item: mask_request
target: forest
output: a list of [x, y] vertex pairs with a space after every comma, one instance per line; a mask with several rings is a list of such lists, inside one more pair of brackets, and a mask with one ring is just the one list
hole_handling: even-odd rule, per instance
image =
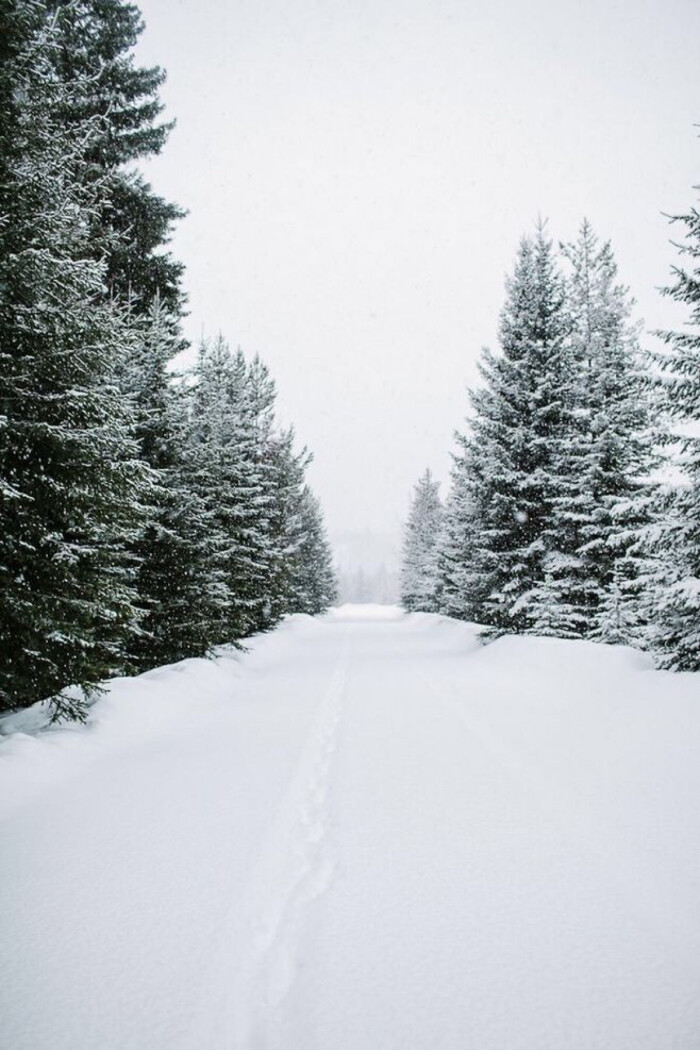
[[108, 678], [204, 654], [274, 626], [286, 613], [323, 611], [334, 598], [335, 581], [321, 509], [304, 476], [310, 456], [275, 419], [275, 383], [262, 361], [231, 350], [223, 337], [202, 342], [193, 370], [178, 371], [178, 356], [185, 349], [183, 267], [167, 248], [174, 225], [184, 214], [180, 206], [160, 197], [139, 171], [137, 162], [161, 152], [173, 125], [163, 120], [159, 93], [165, 71], [136, 65], [133, 52], [143, 24], [137, 7], [122, 0], [12, 0], [2, 5], [0, 81], [0, 488], [2, 507], [0, 548], [0, 710], [10, 710], [49, 698], [54, 718], [84, 718], [91, 695]]

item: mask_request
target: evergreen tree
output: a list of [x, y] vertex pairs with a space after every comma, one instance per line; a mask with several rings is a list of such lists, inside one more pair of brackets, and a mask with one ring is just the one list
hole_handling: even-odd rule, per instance
[[105, 296], [106, 260], [96, 258], [89, 234], [105, 195], [102, 179], [85, 177], [85, 148], [104, 132], [100, 120], [92, 116], [67, 128], [61, 116], [67, 107], [78, 109], [91, 87], [82, 77], [67, 86], [55, 76], [56, 29], [41, 4], [15, 0], [3, 7], [3, 62], [0, 70], [2, 179], [0, 189], [0, 325], [4, 334], [0, 362], [0, 471], [3, 508], [0, 536], [0, 654], [0, 695], [3, 708], [12, 708], [53, 696], [53, 715], [82, 717], [86, 705], [63, 692], [69, 684], [89, 689], [121, 669], [126, 645], [136, 622], [132, 568], [126, 550], [141, 522], [145, 475], [133, 438], [132, 404], [118, 394], [117, 377], [133, 332]]
[[662, 666], [677, 670], [700, 670], [700, 212], [694, 206], [687, 214], [673, 218], [684, 226], [684, 241], [676, 246], [686, 264], [673, 267], [674, 282], [665, 293], [689, 309], [688, 330], [661, 333], [666, 348], [656, 356], [665, 411], [672, 424], [667, 440], [675, 449], [675, 461], [682, 474], [681, 484], [664, 486], [660, 491], [654, 520], [646, 533], [651, 562], [648, 574], [650, 626], [648, 640], [658, 653]]
[[458, 449], [453, 458], [450, 490], [445, 505], [442, 526], [438, 539], [437, 563], [439, 579], [438, 588], [440, 611], [454, 618], [479, 622], [485, 617], [483, 603], [488, 594], [488, 580], [480, 554], [480, 530], [484, 512], [481, 502], [486, 492], [486, 478], [480, 469], [480, 450], [471, 439], [471, 434], [463, 435], [455, 434]]
[[596, 610], [595, 628], [590, 637], [612, 644], [643, 644], [645, 636], [643, 625], [643, 612], [645, 604], [644, 587], [644, 561], [638, 537], [625, 530], [615, 537], [616, 542], [629, 542], [629, 554], [624, 554], [616, 559], [613, 565], [612, 576], [603, 592]]
[[617, 282], [617, 268], [609, 242], [600, 245], [588, 221], [583, 222], [578, 241], [563, 250], [572, 268], [566, 291], [572, 323], [572, 395], [575, 405], [568, 442], [568, 468], [569, 484], [555, 504], [562, 531], [572, 536], [575, 558], [570, 588], [579, 595], [586, 633], [606, 641], [633, 641], [639, 586], [639, 558], [634, 536], [642, 525], [647, 482], [651, 467], [650, 416], [644, 376], [635, 328], [629, 322], [631, 306], [627, 290]]
[[301, 542], [298, 546], [292, 576], [293, 583], [291, 611], [315, 615], [326, 611], [337, 599], [337, 583], [330, 545], [328, 541], [319, 500], [306, 484], [300, 492], [299, 511]]
[[[162, 359], [166, 347], [172, 359], [186, 344], [176, 329], [183, 310], [182, 267], [166, 249], [174, 223], [184, 212], [157, 195], [133, 166], [135, 161], [161, 152], [173, 124], [160, 122], [163, 107], [157, 95], [166, 75], [159, 67], [143, 68], [135, 64], [133, 51], [144, 26], [137, 6], [120, 0], [48, 0], [56, 25], [55, 75], [68, 86], [80, 79], [90, 86], [80, 99], [63, 107], [62, 118], [69, 129], [88, 119], [97, 119], [102, 133], [84, 147], [86, 179], [99, 178], [105, 188], [100, 208], [93, 215], [90, 239], [97, 256], [107, 256], [106, 294], [128, 310], [139, 338], [122, 371], [122, 388], [127, 394], [138, 389], [140, 416], [148, 415], [151, 427], [164, 433], [173, 425], [164, 380], [167, 362]], [[142, 563], [137, 578], [140, 602], [149, 612], [136, 656], [139, 668], [190, 652], [194, 639], [177, 641], [173, 622], [172, 647], [167, 644], [162, 630], [153, 635], [159, 595], [176, 596], [162, 587], [169, 575], [186, 584], [181, 561], [186, 550], [193, 556], [192, 572], [196, 573], [196, 558], [186, 537], [193, 524], [184, 513], [165, 509], [173, 497], [173, 468], [148, 440], [148, 434], [140, 426], [141, 456], [155, 473], [161, 473], [152, 508], [152, 517], [132, 552]], [[164, 342], [161, 320], [167, 311], [170, 335]], [[155, 381], [150, 385], [141, 381], [150, 372]], [[176, 612], [167, 601], [162, 615]], [[186, 595], [182, 593], [182, 613], [186, 616]], [[149, 365], [144, 356], [151, 351], [155, 358]], [[180, 508], [190, 505], [189, 499], [181, 498]], [[149, 637], [152, 645], [150, 656], [145, 644]], [[180, 536], [173, 529], [177, 518]]]
[[192, 396], [192, 441], [197, 468], [194, 489], [207, 510], [214, 565], [226, 583], [225, 613], [212, 642], [235, 641], [272, 627], [287, 613], [322, 611], [336, 595], [330, 554], [318, 505], [305, 484], [305, 471], [310, 458], [306, 450], [295, 451], [294, 430], [279, 431], [274, 420], [275, 386], [264, 363], [257, 357], [248, 365], [241, 350], [232, 355], [222, 337], [201, 347]]
[[282, 613], [278, 612], [275, 592], [278, 562], [285, 559], [284, 550], [279, 550], [275, 538], [275, 505], [278, 499], [277, 488], [280, 482], [277, 458], [280, 453], [280, 440], [277, 434], [275, 419], [276, 387], [264, 362], [256, 355], [245, 372], [245, 408], [251, 429], [250, 460], [248, 465], [249, 491], [252, 498], [248, 512], [248, 563], [254, 569], [248, 579], [249, 621], [248, 632], [263, 631], [273, 625]]
[[193, 656], [205, 655], [210, 649], [226, 604], [228, 591], [212, 557], [209, 521], [201, 497], [197, 494], [194, 479], [196, 460], [190, 438], [189, 393], [186, 386], [174, 385], [167, 366], [182, 344], [178, 322], [157, 295], [148, 314], [138, 319], [140, 330], [124, 381], [136, 407], [136, 437], [145, 460], [156, 472], [157, 483], [152, 486], [148, 519], [133, 548], [138, 568], [136, 580], [139, 599], [145, 611], [140, 632], [132, 647], [134, 665], [141, 670]]
[[274, 511], [272, 519], [273, 533], [277, 549], [276, 570], [271, 589], [271, 622], [276, 622], [285, 614], [302, 613], [313, 615], [323, 612], [337, 599], [337, 587], [330, 546], [327, 539], [321, 509], [317, 499], [303, 479], [310, 458], [305, 450], [294, 452], [294, 431], [288, 430], [279, 435], [278, 464], [280, 472], [275, 490]]
[[81, 125], [86, 119], [97, 118], [101, 132], [85, 145], [84, 178], [102, 178], [108, 191], [101, 207], [93, 215], [92, 238], [97, 256], [104, 257], [106, 242], [110, 245], [107, 255], [107, 285], [110, 296], [129, 302], [131, 310], [147, 314], [155, 297], [177, 317], [182, 311], [183, 297], [180, 285], [183, 268], [166, 249], [174, 222], [185, 213], [180, 208], [157, 195], [133, 166], [134, 162], [160, 153], [174, 124], [159, 121], [163, 107], [158, 95], [166, 74], [160, 67], [143, 68], [135, 64], [133, 51], [145, 26], [137, 6], [124, 0], [46, 0], [55, 17], [54, 71], [67, 86], [77, 81], [85, 86], [79, 99], [71, 96], [63, 107], [62, 116], [68, 127]]
[[193, 439], [197, 464], [195, 490], [207, 508], [218, 571], [223, 572], [227, 590], [225, 619], [213, 643], [242, 638], [270, 624], [269, 597], [270, 565], [268, 513], [270, 496], [265, 487], [262, 460], [259, 451], [261, 406], [254, 403], [247, 364], [241, 350], [233, 355], [224, 339], [220, 337], [210, 343], [205, 342], [200, 349], [193, 400]]
[[562, 279], [555, 265], [552, 247], [541, 223], [533, 239], [524, 238], [520, 244], [514, 273], [507, 283], [507, 297], [500, 324], [501, 354], [484, 351], [480, 367], [484, 385], [472, 393], [472, 419], [463, 443], [466, 478], [463, 502], [469, 508], [470, 562], [464, 607], [477, 609], [477, 616], [495, 632], [535, 630], [550, 599], [547, 594], [549, 582], [556, 579], [567, 552], [554, 530], [553, 499], [560, 491], [563, 472], [562, 440], [570, 419], [570, 378], [567, 319]]
[[284, 615], [302, 610], [300, 606], [300, 564], [305, 540], [302, 501], [305, 471], [311, 458], [306, 449], [296, 452], [294, 429], [289, 428], [277, 434], [270, 451], [272, 472], [269, 543], [270, 543], [272, 573], [269, 584], [268, 626], [278, 622]]
[[438, 540], [442, 523], [443, 509], [439, 494], [439, 483], [434, 480], [430, 470], [426, 470], [415, 486], [405, 530], [401, 571], [401, 605], [408, 611], [436, 612], [440, 609], [438, 558]]

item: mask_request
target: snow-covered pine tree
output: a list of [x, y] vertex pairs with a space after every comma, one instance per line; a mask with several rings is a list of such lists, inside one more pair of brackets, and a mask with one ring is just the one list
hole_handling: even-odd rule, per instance
[[85, 149], [104, 132], [100, 121], [92, 116], [67, 128], [61, 116], [68, 107], [78, 110], [91, 85], [77, 76], [68, 87], [54, 76], [56, 29], [41, 3], [12, 0], [2, 10], [3, 61], [0, 70], [0, 164], [0, 324], [4, 338], [0, 354], [0, 471], [3, 505], [0, 538], [0, 697], [5, 709], [52, 697], [53, 716], [83, 717], [86, 704], [63, 691], [71, 684], [88, 690], [123, 667], [125, 644], [135, 625], [133, 570], [125, 550], [141, 522], [145, 474], [134, 443], [132, 405], [119, 394], [116, 377], [132, 332], [105, 296], [106, 262], [96, 258], [89, 234], [105, 196], [101, 176], [85, 177]]
[[331, 549], [327, 537], [320, 504], [308, 485], [304, 485], [298, 495], [296, 519], [299, 537], [292, 556], [289, 577], [288, 611], [315, 615], [326, 611], [337, 598], [337, 584]]
[[275, 585], [278, 561], [286, 556], [277, 547], [274, 520], [278, 472], [276, 461], [278, 442], [275, 417], [276, 386], [265, 364], [257, 354], [247, 367], [245, 374], [245, 406], [251, 429], [251, 461], [249, 467], [250, 491], [256, 495], [250, 508], [248, 521], [249, 561], [257, 567], [251, 576], [249, 590], [250, 614], [250, 632], [267, 630], [279, 617], [275, 612]]
[[135, 544], [139, 601], [145, 614], [132, 647], [134, 665], [141, 670], [193, 656], [205, 655], [210, 649], [225, 608], [228, 593], [211, 548], [210, 521], [193, 480], [197, 461], [190, 438], [189, 393], [185, 384], [174, 383], [167, 367], [182, 343], [178, 321], [157, 295], [148, 314], [137, 317], [138, 333], [122, 385], [128, 390], [136, 409], [136, 435], [143, 458], [156, 473], [156, 483], [152, 486], [148, 518]]
[[229, 396], [233, 367], [230, 348], [220, 335], [213, 342], [205, 341], [199, 346], [197, 363], [193, 373], [194, 384], [190, 391], [190, 421], [188, 461], [191, 467], [189, 482], [203, 510], [210, 547], [211, 569], [223, 584], [223, 601], [218, 622], [212, 624], [212, 632], [209, 643], [213, 646], [234, 640], [245, 632], [239, 623], [232, 632], [229, 616], [231, 575], [230, 568], [232, 552], [235, 544], [232, 538], [237, 514], [239, 466], [236, 461], [235, 437], [237, 428]]
[[[596, 609], [595, 625], [590, 637], [612, 644], [628, 645], [633, 644], [644, 646], [646, 637], [646, 598], [644, 591], [646, 564], [638, 530], [624, 530], [615, 539], [621, 538], [629, 552], [617, 557], [613, 565], [612, 577], [609, 581]], [[644, 532], [648, 527], [648, 515], [645, 514]], [[640, 509], [646, 511], [645, 502]]]
[[577, 242], [563, 248], [571, 270], [567, 283], [567, 299], [571, 320], [572, 399], [575, 407], [565, 448], [568, 482], [554, 502], [558, 531], [569, 538], [572, 557], [565, 581], [583, 617], [582, 626], [589, 636], [610, 642], [633, 641], [639, 586], [639, 547], [634, 538], [642, 524], [648, 492], [651, 457], [649, 405], [636, 328], [630, 322], [631, 304], [627, 289], [618, 283], [616, 264], [609, 241], [601, 245], [588, 221], [583, 221]]
[[[67, 105], [61, 114], [68, 128], [88, 117], [98, 117], [101, 134], [85, 148], [87, 178], [92, 180], [98, 172], [108, 191], [101, 208], [94, 214], [90, 240], [97, 255], [107, 257], [107, 294], [128, 309], [140, 341], [124, 364], [122, 383], [125, 393], [138, 389], [141, 418], [147, 413], [150, 427], [164, 435], [173, 425], [165, 383], [166, 349], [172, 359], [186, 344], [177, 328], [183, 310], [182, 267], [167, 250], [174, 222], [185, 212], [156, 194], [134, 167], [134, 162], [161, 152], [173, 124], [160, 121], [163, 107], [158, 95], [166, 74], [158, 67], [146, 68], [136, 65], [133, 52], [144, 26], [137, 6], [124, 0], [46, 0], [55, 18], [57, 43], [54, 59], [55, 74], [68, 86], [79, 78], [90, 86], [78, 105]], [[166, 471], [153, 493], [152, 518], [134, 552], [143, 563], [138, 574], [139, 597], [153, 629], [158, 618], [156, 594], [167, 595], [162, 585], [170, 573], [186, 586], [188, 574], [183, 574], [180, 557], [188, 549], [194, 558], [189, 575], [197, 578], [196, 556], [187, 537], [198, 534], [184, 508], [193, 510], [192, 495], [181, 492], [177, 514], [163, 504], [172, 501], [176, 455], [168, 453], [168, 465], [140, 426], [141, 455], [155, 473]], [[172, 621], [171, 648], [162, 629], [153, 634], [150, 657], [145, 643], [150, 627], [137, 648], [137, 666], [144, 667], [200, 649], [201, 634], [188, 619], [183, 592], [182, 616]], [[168, 600], [160, 621], [163, 629], [174, 609]], [[163, 340], [163, 319], [167, 312], [169, 335]], [[150, 370], [154, 378], [152, 386], [142, 381]], [[202, 630], [208, 618], [200, 607]], [[179, 565], [167, 565], [167, 556], [174, 557]], [[155, 356], [151, 364], [144, 358], [151, 350]], [[208, 589], [202, 580], [202, 598]], [[185, 634], [178, 639], [178, 625]]]
[[211, 342], [204, 342], [200, 348], [193, 393], [192, 424], [193, 458], [196, 463], [195, 490], [204, 503], [210, 523], [215, 562], [224, 575], [227, 589], [226, 612], [219, 634], [212, 642], [235, 641], [269, 624], [270, 541], [268, 520], [270, 495], [265, 483], [265, 471], [258, 449], [261, 409], [253, 403], [248, 366], [241, 351], [233, 355], [222, 336]]
[[93, 219], [92, 238], [97, 255], [103, 258], [107, 242], [107, 286], [111, 296], [129, 302], [131, 311], [147, 314], [156, 295], [175, 317], [181, 314], [183, 299], [181, 284], [183, 266], [166, 250], [174, 223], [185, 214], [181, 208], [161, 198], [134, 168], [134, 162], [161, 153], [174, 123], [159, 120], [164, 107], [158, 95], [166, 74], [160, 67], [141, 67], [134, 62], [134, 50], [144, 27], [139, 8], [128, 0], [47, 0], [47, 7], [55, 15], [56, 35], [53, 63], [57, 77], [69, 85], [77, 79], [86, 86], [79, 101], [64, 105], [62, 117], [69, 127], [91, 117], [99, 118], [101, 131], [85, 148], [86, 172], [89, 179], [98, 171], [108, 186], [109, 194]]
[[334, 580], [319, 507], [305, 485], [305, 470], [310, 458], [306, 450], [296, 451], [293, 429], [279, 431], [274, 418], [275, 386], [264, 363], [257, 357], [248, 365], [241, 350], [232, 355], [223, 337], [201, 346], [192, 395], [192, 445], [195, 464], [194, 490], [206, 508], [214, 569], [222, 575], [226, 586], [225, 615], [211, 642], [235, 641], [272, 626], [289, 612], [322, 610], [334, 598]]
[[404, 531], [400, 584], [401, 605], [408, 611], [438, 612], [440, 607], [440, 577], [438, 569], [439, 538], [442, 524], [443, 508], [439, 494], [439, 485], [428, 468], [415, 485]]
[[459, 449], [453, 455], [450, 490], [445, 505], [441, 530], [438, 539], [439, 611], [455, 618], [480, 622], [483, 617], [482, 603], [488, 594], [488, 576], [480, 559], [479, 531], [485, 516], [480, 502], [485, 496], [487, 488], [480, 458], [481, 451], [471, 439], [471, 433], [454, 435]]
[[284, 615], [301, 610], [297, 607], [300, 584], [299, 574], [304, 540], [304, 520], [302, 510], [302, 496], [306, 468], [311, 458], [306, 448], [296, 451], [294, 430], [290, 427], [277, 433], [270, 447], [270, 464], [272, 472], [271, 501], [269, 521], [269, 539], [272, 556], [272, 574], [268, 590], [269, 603], [268, 614], [269, 624], [274, 624]]
[[324, 612], [338, 600], [338, 584], [332, 549], [328, 537], [322, 509], [319, 500], [307, 484], [302, 492], [301, 514], [304, 525], [304, 539], [301, 562], [303, 575], [306, 581], [304, 586], [302, 600], [299, 605], [299, 611], [314, 614]]
[[647, 531], [650, 564], [647, 577], [649, 618], [648, 641], [658, 654], [661, 665], [674, 670], [700, 670], [700, 210], [693, 206], [687, 214], [674, 217], [673, 221], [684, 225], [684, 240], [677, 244], [683, 263], [673, 268], [674, 282], [664, 293], [689, 309], [688, 330], [661, 332], [666, 348], [654, 356], [660, 375], [664, 409], [673, 426], [667, 440], [675, 450], [675, 464], [681, 470], [680, 484], [667, 484], [660, 492], [654, 521]]
[[[469, 486], [478, 498], [464, 502], [470, 516], [470, 574], [474, 577], [479, 619], [489, 626], [491, 633], [536, 631], [555, 596], [548, 593], [561, 568], [553, 530], [553, 499], [559, 494], [562, 480], [562, 441], [568, 425], [570, 410], [568, 405], [570, 377], [567, 318], [562, 280], [556, 266], [551, 243], [541, 222], [534, 238], [522, 238], [512, 278], [507, 281], [507, 296], [500, 323], [501, 354], [484, 351], [480, 365], [483, 385], [471, 394], [472, 413], [464, 447], [468, 469], [475, 477]], [[568, 623], [562, 622], [561, 633], [571, 633]]]

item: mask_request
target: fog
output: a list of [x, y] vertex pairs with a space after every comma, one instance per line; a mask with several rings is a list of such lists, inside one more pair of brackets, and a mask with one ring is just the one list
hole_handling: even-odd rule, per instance
[[189, 310], [185, 331], [192, 341], [221, 330], [233, 344], [263, 356], [278, 382], [281, 414], [315, 454], [311, 475], [339, 550], [360, 566], [362, 536], [371, 559], [396, 543], [412, 485], [427, 465], [446, 482], [453, 431], [462, 424], [480, 347], [495, 343], [505, 275], [512, 263], [518, 240], [543, 215], [555, 241], [573, 239], [585, 214], [601, 237], [612, 240], [623, 280], [631, 289], [646, 331], [679, 320], [672, 305], [658, 294], [675, 259], [665, 215], [691, 207], [699, 169], [697, 41], [700, 37], [700, 5], [694, 0], [498, 0], [487, 5], [473, 0], [244, 0], [142, 0], [147, 29], [139, 47], [139, 61], [164, 65], [169, 75], [162, 97], [177, 125], [162, 157], [148, 164], [147, 173], [159, 192], [189, 208], [172, 248], [185, 263]]

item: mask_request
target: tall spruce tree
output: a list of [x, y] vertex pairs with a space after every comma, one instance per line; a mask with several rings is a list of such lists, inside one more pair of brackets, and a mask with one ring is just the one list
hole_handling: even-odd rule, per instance
[[[473, 606], [492, 633], [534, 631], [553, 602], [561, 567], [568, 554], [553, 530], [553, 500], [560, 490], [563, 470], [562, 441], [570, 416], [568, 326], [562, 279], [556, 266], [551, 242], [540, 223], [534, 237], [521, 240], [513, 276], [507, 281], [507, 296], [500, 323], [501, 354], [484, 351], [480, 366], [483, 385], [471, 394], [472, 414], [463, 445], [465, 469], [471, 476], [466, 486], [470, 541], [467, 607]], [[566, 634], [571, 629], [565, 623], [559, 627]]]
[[122, 385], [129, 392], [136, 409], [135, 435], [144, 458], [157, 474], [150, 491], [148, 518], [133, 547], [137, 566], [136, 584], [144, 615], [139, 633], [132, 646], [133, 665], [139, 670], [205, 654], [211, 649], [228, 593], [214, 558], [206, 508], [196, 489], [197, 454], [191, 439], [190, 398], [186, 384], [174, 383], [167, 367], [181, 344], [179, 324], [157, 295], [148, 314], [137, 317], [139, 332]]
[[55, 15], [56, 45], [54, 52], [54, 72], [66, 85], [78, 81], [87, 86], [79, 99], [70, 98], [61, 114], [68, 127], [94, 117], [99, 120], [100, 134], [84, 146], [85, 177], [105, 179], [110, 193], [93, 217], [92, 236], [97, 255], [105, 256], [105, 242], [111, 245], [107, 253], [107, 285], [110, 295], [129, 302], [131, 310], [147, 314], [155, 295], [176, 316], [181, 313], [183, 301], [181, 282], [183, 267], [166, 249], [174, 224], [184, 213], [179, 207], [158, 196], [133, 166], [134, 162], [161, 153], [174, 123], [160, 121], [163, 107], [158, 94], [166, 75], [160, 67], [139, 67], [134, 60], [134, 49], [145, 26], [137, 6], [125, 0], [47, 0], [47, 6]]
[[401, 605], [408, 611], [438, 612], [440, 607], [440, 578], [438, 570], [439, 539], [442, 523], [443, 509], [439, 494], [439, 483], [434, 480], [430, 470], [426, 470], [415, 486], [404, 533], [401, 570]]
[[256, 355], [245, 370], [243, 408], [250, 430], [249, 491], [252, 497], [248, 513], [248, 563], [256, 568], [250, 573], [248, 585], [249, 611], [249, 632], [267, 630], [279, 617], [276, 608], [275, 588], [277, 576], [277, 561], [286, 559], [284, 551], [276, 548], [274, 519], [276, 514], [277, 488], [280, 480], [277, 460], [280, 445], [275, 418], [276, 386], [265, 363]]
[[578, 595], [586, 634], [612, 643], [634, 641], [639, 591], [639, 546], [634, 538], [643, 523], [651, 463], [650, 411], [636, 329], [630, 323], [631, 302], [626, 288], [618, 283], [616, 263], [609, 242], [600, 244], [589, 222], [583, 221], [577, 242], [563, 249], [572, 269], [567, 283], [567, 297], [571, 320], [571, 395], [575, 402], [567, 448], [569, 484], [555, 503], [561, 530], [571, 535], [574, 552], [569, 589]]
[[214, 642], [240, 639], [269, 624], [269, 544], [267, 518], [270, 497], [264, 483], [258, 444], [260, 437], [260, 407], [255, 405], [251, 394], [250, 375], [244, 356], [240, 350], [233, 356], [223, 336], [200, 347], [193, 398], [193, 439], [198, 467], [196, 474], [196, 493], [203, 500], [211, 524], [214, 547], [218, 550], [218, 570], [223, 572], [227, 590], [226, 610], [219, 637]]
[[684, 226], [684, 240], [677, 245], [683, 263], [673, 268], [674, 281], [664, 293], [688, 308], [687, 330], [661, 332], [666, 348], [655, 356], [665, 412], [671, 423], [666, 443], [674, 450], [674, 460], [681, 473], [681, 484], [668, 484], [661, 488], [651, 526], [647, 529], [647, 547], [651, 556], [647, 578], [649, 617], [648, 640], [658, 654], [662, 666], [677, 670], [700, 670], [700, 212], [694, 206], [687, 214], [674, 217], [673, 221]]
[[[183, 268], [167, 249], [174, 222], [184, 214], [180, 208], [157, 195], [134, 167], [135, 162], [161, 152], [173, 124], [163, 122], [159, 90], [166, 76], [160, 67], [142, 68], [135, 63], [133, 51], [144, 26], [137, 6], [124, 0], [47, 0], [55, 20], [57, 40], [54, 63], [56, 76], [69, 86], [78, 79], [90, 85], [79, 102], [64, 106], [62, 116], [68, 129], [91, 117], [98, 121], [102, 133], [85, 146], [86, 178], [99, 178], [106, 188], [101, 207], [92, 215], [91, 242], [97, 255], [107, 259], [106, 294], [130, 312], [139, 342], [124, 363], [121, 386], [127, 394], [138, 389], [140, 416], [149, 415], [149, 428], [160, 432], [159, 446], [150, 441], [148, 428], [138, 427], [141, 456], [160, 479], [151, 492], [150, 519], [131, 552], [141, 562], [137, 580], [140, 603], [149, 611], [144, 633], [135, 653], [137, 667], [146, 667], [201, 650], [193, 620], [187, 616], [187, 608], [201, 611], [201, 624], [208, 622], [199, 600], [207, 594], [208, 584], [199, 577], [192, 541], [197, 532], [192, 519], [192, 494], [179, 493], [179, 512], [173, 513], [173, 464], [178, 453], [163, 454], [162, 443], [173, 444], [178, 438], [165, 381], [168, 364], [186, 345], [178, 329], [184, 304], [181, 282]], [[167, 612], [176, 616], [168, 636], [162, 628], [153, 633], [164, 596], [174, 599], [179, 590], [181, 616], [166, 601]], [[182, 559], [187, 551], [192, 559], [189, 572], [183, 571]], [[168, 335], [164, 338], [163, 318], [167, 315]], [[169, 589], [169, 581], [176, 579], [179, 587]], [[142, 382], [150, 372], [153, 383]], [[164, 628], [166, 607], [162, 606]]]
[[2, 707], [11, 708], [52, 696], [54, 716], [82, 717], [85, 702], [64, 692], [69, 684], [88, 690], [123, 666], [124, 651], [137, 619], [132, 569], [126, 550], [142, 521], [145, 476], [133, 437], [133, 407], [119, 392], [116, 379], [134, 333], [105, 295], [106, 258], [97, 258], [89, 235], [106, 195], [101, 175], [85, 176], [85, 149], [103, 134], [103, 121], [92, 115], [67, 127], [62, 114], [69, 108], [78, 111], [91, 88], [88, 78], [76, 77], [68, 86], [55, 75], [57, 30], [42, 4], [16, 0], [3, 6], [3, 62], [0, 71], [0, 95], [5, 103], [0, 121], [2, 177], [0, 188], [0, 323], [4, 335], [0, 360], [0, 468], [3, 502], [0, 536], [0, 692]]

